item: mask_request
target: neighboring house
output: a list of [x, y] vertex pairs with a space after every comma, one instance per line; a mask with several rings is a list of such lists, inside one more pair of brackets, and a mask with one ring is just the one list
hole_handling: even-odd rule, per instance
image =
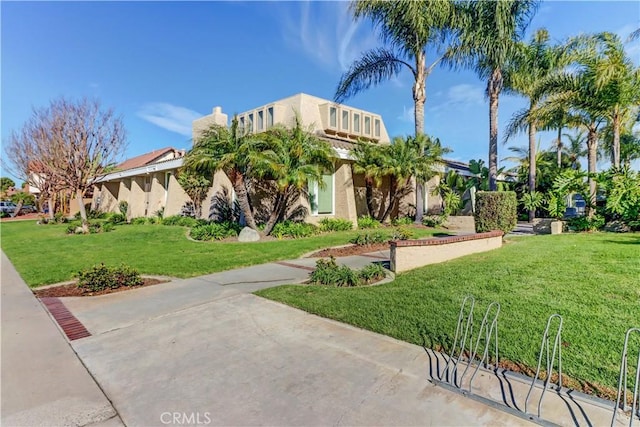
[[[304, 127], [312, 128], [317, 137], [328, 142], [335, 152], [334, 172], [323, 179], [325, 185], [321, 187], [312, 183], [308, 190], [311, 202], [305, 199], [299, 201], [308, 213], [305, 220], [314, 223], [325, 217], [347, 219], [357, 223], [357, 218], [366, 214], [364, 175], [353, 173], [350, 153], [356, 141], [363, 139], [372, 143], [389, 144], [390, 139], [381, 116], [377, 114], [301, 93], [287, 98], [272, 102], [237, 115], [240, 125], [248, 128], [254, 133], [260, 133], [278, 124], [291, 126], [297, 113]], [[166, 216], [180, 214], [189, 199], [177, 182], [176, 174], [183, 163], [183, 153], [169, 147], [125, 161], [119, 166], [118, 170], [97, 178], [93, 201], [93, 208], [105, 211], [117, 211], [120, 202], [128, 202], [130, 217], [149, 216], [162, 209]], [[225, 197], [232, 203], [234, 197], [231, 184], [224, 172], [216, 172], [212, 186], [202, 206], [203, 216], [209, 217], [214, 210], [213, 204]], [[213, 125], [229, 126], [228, 116], [219, 107], [215, 107], [211, 114], [193, 121], [193, 136], [194, 140], [206, 129]], [[375, 196], [377, 208], [388, 200], [388, 182], [383, 181], [381, 188], [377, 190]], [[439, 210], [441, 205], [440, 197], [430, 196], [425, 198], [425, 207], [429, 210]], [[416, 199], [412, 193], [404, 198], [400, 208], [406, 214]], [[445, 172], [449, 169], [464, 169], [464, 165], [447, 161], [443, 167]], [[257, 194], [252, 194], [253, 205], [268, 209]], [[437, 177], [428, 184], [429, 190], [437, 186]]]

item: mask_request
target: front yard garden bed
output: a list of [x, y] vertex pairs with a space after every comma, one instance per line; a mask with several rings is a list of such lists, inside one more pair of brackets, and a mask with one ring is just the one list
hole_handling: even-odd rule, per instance
[[75, 283], [49, 287], [42, 289], [37, 289], [32, 292], [39, 298], [52, 297], [83, 297], [103, 295], [151, 286], [169, 281], [165, 280], [153, 278], [143, 278], [143, 284], [138, 286], [121, 286], [114, 289], [112, 288], [99, 291], [91, 291], [80, 287]]

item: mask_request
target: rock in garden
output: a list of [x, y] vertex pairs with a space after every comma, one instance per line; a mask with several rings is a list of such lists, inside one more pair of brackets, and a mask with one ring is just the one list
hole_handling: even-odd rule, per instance
[[618, 220], [616, 220], [608, 223], [604, 226], [604, 230], [608, 232], [615, 232], [622, 233], [631, 232], [630, 227], [623, 222]]
[[260, 240], [260, 236], [258, 232], [257, 231], [253, 229], [248, 227], [244, 227], [241, 231], [238, 237], [238, 241], [241, 242], [252, 242]]

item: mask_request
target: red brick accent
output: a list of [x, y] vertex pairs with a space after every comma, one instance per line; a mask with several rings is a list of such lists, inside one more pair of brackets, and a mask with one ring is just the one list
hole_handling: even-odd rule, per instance
[[497, 237], [502, 237], [504, 233], [498, 230], [487, 232], [464, 235], [441, 237], [417, 240], [398, 240], [390, 242], [391, 247], [433, 246], [436, 246], [459, 242], [476, 240]]
[[59, 298], [55, 297], [40, 298], [42, 302], [51, 314], [70, 341], [91, 336], [91, 335], [78, 319], [67, 309]]
[[277, 264], [288, 267], [302, 269], [310, 271], [314, 271], [316, 269], [315, 268], [286, 262], [275, 262], [275, 264]]

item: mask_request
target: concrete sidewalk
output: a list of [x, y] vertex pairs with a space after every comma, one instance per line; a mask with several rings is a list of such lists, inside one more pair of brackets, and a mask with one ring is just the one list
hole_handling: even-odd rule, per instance
[[58, 328], [18, 274], [6, 256], [2, 252], [0, 288], [2, 296], [1, 303], [1, 396], [0, 425], [5, 426], [47, 426], [122, 425], [111, 404], [76, 355]]

